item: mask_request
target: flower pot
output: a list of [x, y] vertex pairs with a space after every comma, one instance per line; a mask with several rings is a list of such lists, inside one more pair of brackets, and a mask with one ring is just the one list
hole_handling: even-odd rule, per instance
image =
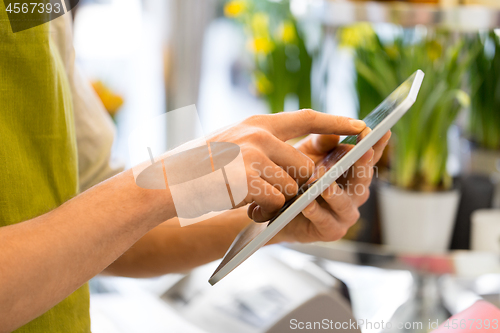
[[471, 217], [472, 221], [471, 248], [476, 251], [484, 251], [500, 253], [500, 209], [481, 209], [474, 212]]
[[436, 253], [444, 252], [448, 250], [450, 243], [461, 192], [457, 189], [439, 192], [421, 192], [407, 191], [388, 185], [379, 187], [379, 207], [381, 218], [382, 239], [383, 243], [402, 251]]

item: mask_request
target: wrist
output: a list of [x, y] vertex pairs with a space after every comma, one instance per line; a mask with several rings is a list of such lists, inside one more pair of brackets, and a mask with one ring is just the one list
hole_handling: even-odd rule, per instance
[[173, 218], [177, 216], [171, 193], [168, 186], [164, 189], [146, 189], [136, 185], [132, 170], [128, 170], [117, 176], [122, 178], [118, 180], [118, 187], [113, 190], [122, 201], [123, 207], [128, 209], [131, 218], [137, 219], [147, 224], [151, 229], [165, 221]]

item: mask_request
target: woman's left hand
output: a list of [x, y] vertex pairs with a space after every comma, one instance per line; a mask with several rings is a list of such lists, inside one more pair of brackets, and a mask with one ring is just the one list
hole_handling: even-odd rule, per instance
[[[373, 167], [381, 157], [391, 135], [390, 130], [342, 176], [305, 209], [278, 234], [271, 242], [275, 243], [287, 241], [294, 242], [334, 241], [343, 237], [349, 228], [358, 221], [360, 214], [358, 208], [367, 201], [369, 194], [369, 188], [373, 175]], [[310, 135], [294, 146], [317, 164], [335, 148], [349, 150], [349, 145], [339, 145], [339, 137], [335, 135]]]

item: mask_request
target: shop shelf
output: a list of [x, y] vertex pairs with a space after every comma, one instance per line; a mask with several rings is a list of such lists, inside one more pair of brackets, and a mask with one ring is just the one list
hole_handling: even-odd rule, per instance
[[[468, 5], [446, 5], [449, 1], [439, 4], [419, 2], [402, 2], [368, 1], [314, 0], [292, 0], [291, 5], [292, 13], [300, 19], [319, 21], [328, 26], [338, 27], [364, 21], [374, 23], [392, 23], [407, 27], [411, 27], [419, 25], [448, 28], [457, 31], [469, 32], [500, 27], [500, 1], [468, 0]], [[493, 5], [498, 2], [497, 7], [488, 5]]]

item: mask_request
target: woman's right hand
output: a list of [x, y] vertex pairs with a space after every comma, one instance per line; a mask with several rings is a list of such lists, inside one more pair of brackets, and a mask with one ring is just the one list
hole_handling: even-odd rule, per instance
[[299, 187], [312, 175], [315, 165], [311, 159], [285, 141], [313, 133], [320, 134], [354, 135], [359, 133], [367, 126], [363, 121], [350, 118], [322, 113], [307, 109], [293, 112], [287, 112], [271, 115], [263, 115], [253, 116], [232, 127], [225, 129], [210, 136], [206, 141], [213, 142], [231, 142], [236, 144], [240, 147], [245, 165], [248, 188], [248, 194], [242, 202], [236, 203], [237, 207], [249, 204], [248, 215], [255, 221], [259, 222], [266, 221], [273, 217], [286, 201], [294, 197]]

